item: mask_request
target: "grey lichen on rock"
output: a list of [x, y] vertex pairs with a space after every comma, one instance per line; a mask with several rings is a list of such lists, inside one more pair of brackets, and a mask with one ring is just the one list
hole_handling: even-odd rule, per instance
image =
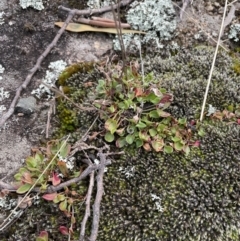
[[[198, 46], [189, 51], [190, 50], [181, 50], [174, 56], [167, 59], [162, 59], [161, 57], [149, 58], [144, 61], [145, 71], [152, 71], [162, 84], [162, 86], [172, 93], [173, 93], [174, 99], [173, 103], [170, 107], [170, 110], [175, 117], [182, 117], [195, 118], [199, 116], [200, 111], [205, 91], [215, 49], [211, 47], [202, 46]], [[233, 71], [233, 59], [224, 51], [219, 51], [214, 69], [208, 96], [207, 100], [207, 104], [210, 104], [220, 110], [226, 108], [231, 104], [240, 104], [240, 77]]]
[[[157, 49], [162, 49], [164, 46], [161, 41], [171, 40], [174, 34], [174, 32], [177, 26], [176, 21], [175, 15], [175, 11], [173, 7], [172, 2], [168, 0], [145, 0], [143, 1], [135, 1], [131, 4], [131, 8], [128, 12], [127, 17], [127, 21], [133, 29], [144, 31], [147, 33], [141, 40], [140, 36], [132, 34], [126, 34], [122, 36], [125, 47], [128, 51], [134, 52], [138, 52], [141, 44], [148, 44]], [[116, 36], [116, 40], [114, 42], [114, 48], [117, 50], [121, 50], [118, 38]]]

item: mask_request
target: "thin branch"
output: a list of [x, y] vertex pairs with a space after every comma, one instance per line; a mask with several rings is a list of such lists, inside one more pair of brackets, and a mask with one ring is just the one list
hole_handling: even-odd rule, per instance
[[223, 28], [224, 30], [224, 24], [227, 8], [228, 0], [225, 0], [225, 6], [223, 15], [222, 22], [219, 34], [218, 41], [216, 47], [214, 56], [208, 80], [205, 93], [203, 102], [201, 112], [200, 121], [204, 120], [203, 119], [204, 112], [207, 98], [211, 81], [212, 76], [214, 68], [217, 55], [218, 49], [220, 44]]
[[[54, 47], [66, 28], [68, 24], [71, 20], [75, 14], [80, 15], [88, 15], [104, 13], [104, 12], [111, 11], [111, 7], [109, 6], [98, 9], [83, 10], [71, 9], [61, 6], [59, 6], [59, 9], [69, 12], [68, 16], [62, 27], [59, 30], [57, 34], [51, 43], [41, 55], [37, 60], [36, 64], [35, 65], [29, 72], [30, 72], [23, 83], [17, 88], [15, 96], [11, 103], [11, 104], [7, 112], [1, 117], [0, 122], [0, 127], [2, 127], [5, 123], [12, 115], [14, 113], [14, 109], [23, 89], [27, 87], [31, 80], [33, 76], [40, 67], [41, 64], [44, 59], [49, 53], [52, 49]], [[121, 4], [116, 4], [112, 7], [115, 9], [120, 5], [120, 7], [126, 6], [127, 5], [133, 1], [134, 0], [123, 0], [119, 3]]]
[[[102, 13], [111, 11], [111, 6], [105, 6], [107, 7], [103, 7], [98, 9], [79, 10], [75, 9], [75, 14], [84, 16], [88, 16], [91, 15], [89, 16], [96, 14], [102, 14]], [[119, 5], [117, 2], [117, 4], [112, 5], [113, 8], [116, 9], [118, 8], [118, 5], [121, 7], [123, 7], [131, 3], [132, 2], [134, 1], [132, 0], [122, 0], [120, 3]], [[63, 6], [59, 6], [59, 9], [70, 12], [71, 11], [73, 11], [69, 8], [67, 8]]]
[[90, 203], [93, 189], [94, 185], [94, 173], [93, 171], [90, 175], [90, 181], [88, 191], [87, 193], [86, 204], [85, 214], [81, 224], [80, 236], [79, 241], [83, 241], [85, 236], [85, 232], [86, 226], [87, 221], [90, 216]]
[[2, 117], [0, 120], [0, 127], [2, 127], [7, 120], [14, 112], [14, 109], [17, 102], [23, 89], [24, 89], [27, 87], [31, 80], [33, 76], [40, 67], [41, 64], [45, 57], [47, 56], [54, 46], [56, 46], [57, 42], [63, 33], [68, 24], [71, 20], [73, 17], [75, 13], [75, 10], [71, 10], [69, 13], [67, 18], [63, 25], [60, 29], [55, 37], [52, 42], [41, 55], [37, 60], [36, 64], [35, 65], [29, 72], [30, 72], [23, 83], [17, 88], [15, 96], [8, 110]]
[[99, 224], [100, 216], [100, 206], [104, 190], [103, 183], [103, 178], [107, 162], [106, 155], [100, 152], [99, 154], [100, 160], [100, 164], [101, 166], [97, 176], [97, 192], [95, 200], [93, 207], [93, 220], [92, 225], [91, 234], [89, 238], [89, 241], [96, 241], [98, 233]]

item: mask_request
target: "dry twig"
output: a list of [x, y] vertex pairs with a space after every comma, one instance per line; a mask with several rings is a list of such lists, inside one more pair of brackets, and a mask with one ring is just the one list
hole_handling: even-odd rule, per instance
[[[35, 65], [29, 72], [30, 72], [23, 83], [17, 88], [15, 96], [11, 103], [11, 104], [7, 112], [1, 117], [0, 122], [0, 127], [2, 127], [5, 123], [12, 115], [14, 113], [14, 109], [21, 94], [22, 90], [26, 88], [30, 82], [33, 76], [40, 67], [41, 64], [44, 59], [49, 53], [52, 49], [54, 47], [66, 28], [68, 24], [71, 20], [75, 14], [80, 15], [88, 15], [104, 13], [104, 12], [111, 11], [111, 7], [109, 6], [98, 9], [83, 10], [71, 9], [61, 6], [60, 5], [59, 9], [69, 12], [66, 20], [51, 43], [50, 44], [37, 60], [36, 64]], [[123, 0], [118, 4], [112, 6], [115, 10], [119, 5], [120, 7], [125, 6], [132, 2], [134, 0]]]

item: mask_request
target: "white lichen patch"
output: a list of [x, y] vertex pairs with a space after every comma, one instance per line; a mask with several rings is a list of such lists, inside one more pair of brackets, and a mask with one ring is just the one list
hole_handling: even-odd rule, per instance
[[67, 169], [72, 170], [74, 169], [75, 165], [74, 166], [75, 161], [75, 157], [65, 158], [64, 158], [60, 155], [58, 154], [59, 161], [65, 162], [66, 164]]
[[128, 166], [125, 168], [121, 167], [118, 169], [119, 171], [120, 172], [126, 176], [124, 177], [128, 178], [126, 179], [134, 177], [135, 173], [135, 167], [133, 166]]
[[20, 0], [20, 6], [24, 9], [29, 8], [27, 7], [32, 7], [37, 10], [41, 10], [44, 9], [44, 8], [42, 0]]
[[3, 16], [5, 13], [4, 12], [0, 12], [0, 25], [4, 24], [4, 20]]
[[234, 40], [236, 42], [240, 41], [239, 40], [240, 32], [240, 24], [235, 24], [231, 25], [231, 27], [229, 33], [228, 38]]
[[2, 101], [10, 96], [9, 92], [8, 91], [4, 91], [4, 89], [2, 86], [0, 89], [0, 101]]
[[[159, 48], [163, 48], [163, 44], [161, 44], [161, 41], [170, 40], [172, 37], [177, 25], [175, 15], [175, 11], [172, 4], [171, 0], [146, 0], [142, 2], [135, 1], [131, 4], [131, 8], [128, 12], [127, 17], [127, 21], [133, 29], [140, 30], [147, 33], [141, 38], [141, 43], [149, 43], [150, 41]], [[139, 43], [138, 36], [131, 34], [123, 35], [123, 39], [125, 47], [131, 51], [135, 51], [139, 49]], [[114, 43], [114, 48], [117, 50], [121, 50], [119, 42], [117, 37]]]
[[6, 108], [4, 105], [0, 105], [0, 117], [2, 114], [4, 110], [5, 112]]
[[[45, 78], [44, 77], [43, 82], [52, 87], [54, 87], [54, 85], [60, 74], [66, 67], [67, 65], [67, 63], [62, 60], [60, 60], [58, 61], [52, 62], [50, 63], [49, 68], [51, 70], [47, 70]], [[44, 94], [46, 94], [48, 99], [52, 98], [54, 94], [46, 85], [42, 84], [40, 84], [39, 87], [31, 92], [34, 95], [38, 98], [40, 99]]]
[[155, 204], [156, 208], [159, 212], [163, 212], [164, 210], [164, 209], [161, 204], [161, 198], [155, 194], [151, 194], [151, 197], [154, 202], [155, 200]]
[[[5, 69], [0, 63], [0, 74], [4, 74], [3, 73]], [[3, 79], [1, 75], [0, 78], [1, 81]]]

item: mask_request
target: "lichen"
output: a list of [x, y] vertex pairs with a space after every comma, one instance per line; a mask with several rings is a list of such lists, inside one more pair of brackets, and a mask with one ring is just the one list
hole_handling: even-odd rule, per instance
[[232, 24], [230, 28], [230, 29], [229, 33], [228, 38], [234, 40], [232, 41], [238, 42], [239, 40], [240, 28], [240, 24]]
[[44, 8], [42, 0], [20, 0], [20, 6], [24, 9], [29, 8], [27, 7], [32, 7], [37, 10], [43, 10]]
[[[163, 87], [173, 94], [174, 98], [173, 102], [169, 109], [174, 117], [186, 117], [189, 119], [193, 118], [195, 119], [199, 117], [205, 91], [215, 49], [211, 47], [200, 46], [194, 48], [191, 50], [182, 50], [178, 52], [178, 54], [167, 59], [162, 59], [161, 57], [149, 58], [144, 59], [144, 67], [146, 72], [153, 71], [157, 79], [161, 81]], [[219, 110], [223, 110], [232, 104], [234, 105], [240, 103], [240, 77], [233, 68], [234, 66], [234, 59], [225, 52], [223, 51], [219, 51], [214, 69], [207, 100], [207, 105], [210, 104]]]
[[[142, 2], [135, 1], [131, 4], [131, 8], [127, 14], [127, 21], [133, 29], [144, 31], [147, 33], [141, 40], [139, 36], [129, 34], [123, 35], [123, 40], [125, 47], [128, 51], [134, 52], [139, 51], [139, 44], [150, 44], [152, 47], [163, 48], [163, 41], [170, 40], [173, 36], [176, 26], [175, 12], [171, 1], [167, 0], [146, 0]], [[117, 50], [121, 50], [118, 38], [114, 42], [114, 48]]]

